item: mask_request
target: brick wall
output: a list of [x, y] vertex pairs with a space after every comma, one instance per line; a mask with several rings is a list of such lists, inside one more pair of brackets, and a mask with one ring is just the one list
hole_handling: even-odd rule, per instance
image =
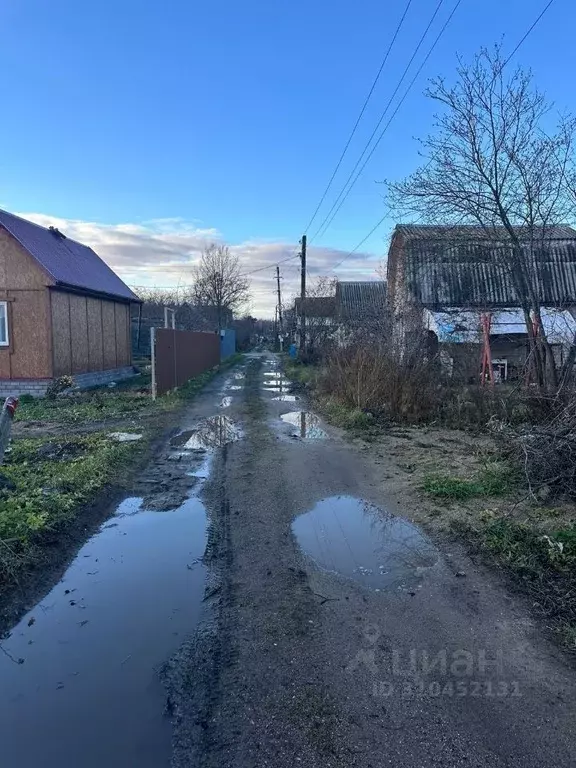
[[[15, 379], [13, 380], [0, 380], [0, 399], [4, 399], [9, 396], [19, 396], [23, 394], [30, 394], [35, 397], [43, 397], [52, 379]], [[134, 376], [135, 372], [133, 366], [126, 366], [106, 371], [100, 371], [81, 374], [73, 377], [76, 386], [82, 389], [97, 386], [102, 386], [114, 381], [119, 381]]]

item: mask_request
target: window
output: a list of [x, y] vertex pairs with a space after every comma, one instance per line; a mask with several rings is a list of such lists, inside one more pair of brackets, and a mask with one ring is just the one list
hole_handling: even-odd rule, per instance
[[8, 303], [4, 301], [0, 303], [0, 346], [9, 346], [8, 323]]

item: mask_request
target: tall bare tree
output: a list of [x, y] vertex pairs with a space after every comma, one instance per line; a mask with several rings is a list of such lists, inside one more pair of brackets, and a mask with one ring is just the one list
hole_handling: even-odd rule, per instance
[[546, 253], [547, 243], [554, 226], [565, 222], [571, 208], [567, 179], [573, 151], [574, 122], [562, 117], [552, 136], [542, 130], [551, 109], [544, 96], [533, 85], [531, 72], [519, 68], [509, 74], [499, 48], [490, 51], [483, 48], [470, 65], [460, 62], [456, 84], [450, 87], [443, 78], [434, 79], [425, 94], [441, 106], [442, 113], [435, 116], [435, 132], [421, 143], [426, 163], [405, 181], [388, 185], [398, 212], [423, 217], [431, 223], [476, 224], [498, 245], [493, 252], [510, 280], [524, 315], [532, 360], [541, 386], [553, 387], [557, 384], [558, 374], [552, 350], [542, 324], [542, 282], [538, 254]]
[[249, 300], [249, 282], [242, 274], [240, 262], [237, 255], [233, 254], [227, 246], [211, 244], [202, 252], [200, 260], [193, 273], [193, 299], [196, 304], [212, 307], [215, 311], [219, 330], [222, 328], [225, 315], [241, 308]]

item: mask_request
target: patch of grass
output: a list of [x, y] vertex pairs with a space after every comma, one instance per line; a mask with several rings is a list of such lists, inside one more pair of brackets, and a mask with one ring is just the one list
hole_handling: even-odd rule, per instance
[[432, 497], [450, 499], [456, 501], [461, 501], [476, 497], [491, 497], [508, 495], [514, 489], [516, 478], [515, 472], [506, 465], [500, 462], [486, 462], [482, 469], [471, 478], [466, 478], [440, 473], [431, 474], [425, 477], [421, 488]]
[[287, 377], [303, 385], [313, 386], [316, 382], [318, 375], [318, 369], [315, 365], [306, 364], [293, 360], [290, 358], [284, 358], [283, 365], [283, 369]]
[[480, 550], [488, 554], [500, 565], [513, 575], [549, 619], [564, 645], [576, 651], [576, 528], [574, 524], [553, 530], [546, 534], [531, 525], [505, 517], [501, 517], [476, 527], [466, 523], [453, 523], [453, 529], [475, 545]]
[[365, 412], [358, 408], [351, 408], [339, 402], [332, 400], [325, 400], [320, 403], [322, 411], [325, 414], [329, 421], [337, 426], [355, 431], [364, 431], [372, 429], [375, 424], [375, 420], [372, 414]]
[[25, 549], [41, 532], [59, 527], [74, 517], [80, 505], [93, 499], [103, 486], [115, 479], [134, 451], [134, 444], [113, 442], [105, 433], [94, 433], [89, 435], [73, 436], [66, 438], [64, 446], [52, 441], [53, 451], [42, 451], [49, 443], [44, 439], [25, 439], [15, 441], [6, 463], [2, 468], [2, 476], [14, 486], [4, 487], [0, 492], [0, 539], [8, 543], [17, 550]]
[[92, 389], [84, 392], [51, 400], [45, 399], [21, 399], [20, 405], [16, 412], [16, 418], [20, 421], [40, 421], [74, 425], [126, 418], [134, 416], [140, 417], [171, 410], [194, 397], [212, 378], [222, 371], [236, 364], [242, 355], [238, 354], [230, 357], [219, 366], [207, 371], [188, 382], [177, 390], [153, 401], [149, 389], [149, 376], [140, 376], [120, 383], [117, 387]]

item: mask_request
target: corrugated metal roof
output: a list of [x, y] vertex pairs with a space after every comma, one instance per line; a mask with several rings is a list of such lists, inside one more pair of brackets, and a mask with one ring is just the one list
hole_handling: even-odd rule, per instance
[[[490, 240], [494, 239], [498, 240], [507, 235], [504, 227], [494, 227], [488, 231], [477, 225], [429, 225], [408, 224], [396, 226], [395, 231], [407, 237], [426, 239], [431, 237], [435, 239], [441, 238], [451, 240], [457, 238]], [[567, 224], [546, 228], [546, 240], [569, 239], [576, 239], [576, 230]], [[515, 227], [516, 231], [520, 234], [529, 232], [525, 227]]]
[[59, 285], [78, 288], [93, 292], [136, 302], [141, 301], [110, 267], [90, 248], [69, 238], [56, 230], [51, 230], [0, 209], [0, 225], [10, 233], [55, 281]]
[[346, 317], [355, 317], [368, 316], [374, 313], [380, 314], [386, 310], [386, 283], [382, 281], [338, 281], [336, 288], [336, 300], [340, 313]]
[[[510, 261], [510, 246], [495, 237], [483, 236], [483, 230], [478, 227], [444, 227], [411, 226], [397, 228], [406, 238], [404, 249], [405, 280], [408, 290], [427, 308], [453, 307], [511, 307], [519, 304], [509, 273], [504, 265]], [[549, 306], [576, 305], [576, 230], [566, 226], [554, 228], [546, 234], [546, 242], [532, 247], [526, 245], [526, 258], [534, 260], [533, 272], [542, 304]]]
[[[307, 317], [329, 318], [335, 315], [336, 302], [335, 297], [307, 297], [304, 302], [305, 312]], [[300, 314], [301, 300], [300, 298], [295, 298], [295, 309], [297, 314]]]

